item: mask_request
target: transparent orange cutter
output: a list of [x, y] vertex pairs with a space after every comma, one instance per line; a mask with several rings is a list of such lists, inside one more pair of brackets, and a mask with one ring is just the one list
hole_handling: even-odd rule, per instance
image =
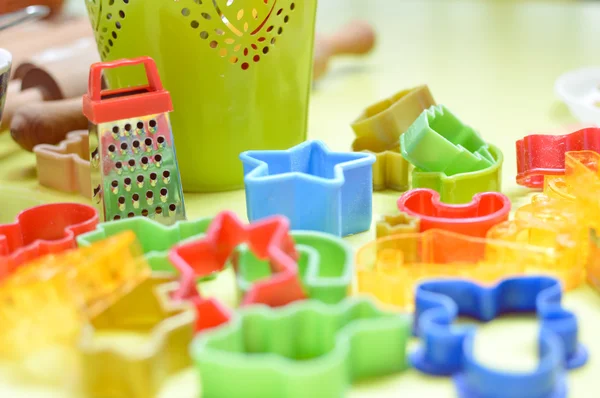
[[467, 236], [443, 230], [432, 229], [421, 233], [407, 234], [390, 236], [376, 240], [362, 247], [358, 252], [356, 258], [356, 269], [358, 293], [375, 296], [379, 301], [406, 310], [412, 310], [414, 303], [414, 289], [421, 280], [434, 277], [462, 277], [485, 284], [490, 284], [508, 276], [527, 274], [549, 274], [557, 277], [565, 283], [570, 279], [570, 270], [552, 250], [534, 246]]
[[190, 344], [195, 333], [196, 310], [190, 303], [172, 300], [171, 295], [178, 287], [179, 283], [170, 277], [153, 275], [94, 319], [84, 327], [79, 345], [82, 368], [82, 387], [87, 396], [94, 397], [127, 398], [145, 398], [155, 396], [167, 378], [191, 365], [191, 358], [188, 352]]
[[133, 289], [150, 275], [150, 269], [144, 259], [133, 232], [128, 231], [85, 248], [44, 256], [22, 266], [0, 283], [0, 300], [3, 304], [0, 308], [0, 356], [11, 358], [25, 357], [29, 354], [54, 346], [75, 346], [78, 334], [85, 321], [99, 314]]
[[88, 135], [88, 131], [75, 131], [68, 134], [66, 139], [62, 141], [57, 145], [40, 144], [33, 148], [36, 158], [37, 175], [40, 184], [49, 188], [68, 193], [78, 193], [87, 198], [92, 198], [91, 177], [91, 173], [89, 157]]

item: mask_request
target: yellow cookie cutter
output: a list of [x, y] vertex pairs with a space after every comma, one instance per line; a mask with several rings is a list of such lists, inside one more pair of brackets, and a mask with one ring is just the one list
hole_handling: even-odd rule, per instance
[[[155, 396], [166, 379], [175, 373], [191, 365], [191, 360], [188, 349], [194, 335], [196, 312], [192, 305], [184, 302], [176, 303], [171, 300], [171, 293], [177, 290], [179, 283], [167, 276], [162, 277], [154, 275], [91, 321], [83, 330], [80, 343], [81, 359], [83, 374], [83, 388], [86, 394], [93, 397], [132, 398], [145, 398]], [[130, 343], [132, 337], [143, 338], [139, 344]], [[125, 339], [127, 345], [117, 344]]]
[[398, 143], [391, 145], [386, 145], [370, 136], [363, 136], [355, 139], [352, 145], [352, 150], [356, 152], [364, 152], [374, 154], [376, 159], [373, 165], [373, 190], [376, 191], [388, 189], [399, 191], [404, 191], [408, 189], [409, 185], [409, 170], [410, 164], [402, 157]]

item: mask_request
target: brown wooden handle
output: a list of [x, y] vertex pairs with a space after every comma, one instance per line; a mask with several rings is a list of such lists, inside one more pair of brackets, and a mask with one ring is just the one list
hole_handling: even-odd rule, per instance
[[35, 145], [42, 144], [56, 144], [65, 139], [68, 132], [76, 130], [83, 130], [87, 129], [88, 123], [87, 119], [82, 112], [82, 97], [77, 97], [63, 100], [35, 103], [24, 106], [17, 110], [13, 116], [11, 124], [11, 136], [23, 149], [31, 151]]
[[374, 48], [376, 37], [373, 27], [369, 23], [362, 21], [354, 21], [342, 27], [342, 28], [334, 34], [327, 36], [318, 36], [316, 39], [314, 61], [314, 79], [321, 77], [326, 71], [331, 57], [339, 55], [360, 55], [368, 53]]
[[0, 127], [0, 131], [3, 131], [9, 127], [16, 111], [20, 108], [27, 105], [43, 101], [45, 96], [43, 91], [39, 88], [33, 88], [23, 91], [19, 91], [20, 87], [16, 86], [11, 82], [7, 93], [6, 102]]

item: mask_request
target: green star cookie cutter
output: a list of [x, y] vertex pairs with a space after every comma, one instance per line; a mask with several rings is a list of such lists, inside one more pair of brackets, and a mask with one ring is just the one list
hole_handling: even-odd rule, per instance
[[424, 111], [404, 134], [400, 136], [400, 144], [402, 156], [419, 169], [430, 172], [444, 172], [448, 177], [456, 174], [481, 170], [489, 167], [494, 163], [494, 159], [488, 149], [488, 145], [475, 130], [464, 124], [446, 108], [442, 105], [436, 105]]
[[247, 398], [320, 398], [343, 397], [349, 384], [353, 381], [396, 373], [407, 369], [406, 349], [411, 333], [411, 321], [409, 316], [380, 310], [368, 299], [350, 299], [336, 305], [329, 305], [313, 300], [301, 301], [279, 309], [257, 306], [240, 311], [230, 323], [218, 329], [204, 333], [195, 338], [191, 346], [192, 359], [200, 375], [203, 396], [214, 398], [242, 397]]
[[417, 168], [413, 169], [412, 174], [412, 186], [414, 189], [419, 188], [427, 188], [432, 189], [440, 193], [440, 200], [445, 203], [456, 204], [470, 203], [474, 195], [481, 192], [501, 192], [503, 154], [499, 147], [489, 144], [489, 151], [495, 162], [486, 169], [465, 173], [456, 174], [449, 176], [442, 172], [426, 172]]
[[[315, 231], [293, 231], [291, 235], [295, 242], [296, 248], [300, 255], [298, 260], [299, 274], [308, 297], [325, 303], [332, 304], [338, 303], [350, 294], [353, 272], [354, 255], [350, 246], [342, 239], [333, 235]], [[271, 268], [268, 262], [258, 259], [245, 245], [238, 248], [235, 260], [235, 265], [238, 269], [237, 285], [244, 294], [259, 280], [270, 277], [271, 273]]]
[[96, 230], [77, 237], [77, 242], [80, 247], [89, 246], [94, 243], [129, 230], [134, 232], [141, 246], [145, 257], [154, 273], [159, 272], [168, 275], [178, 275], [177, 271], [168, 258], [168, 251], [175, 245], [189, 240], [198, 238], [206, 233], [212, 218], [202, 218], [192, 221], [180, 221], [170, 226], [165, 226], [153, 220], [143, 217], [135, 217], [127, 219], [102, 223], [97, 226]]

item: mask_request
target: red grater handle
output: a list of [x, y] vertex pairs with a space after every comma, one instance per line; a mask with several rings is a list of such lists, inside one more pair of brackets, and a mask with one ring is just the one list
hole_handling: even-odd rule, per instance
[[101, 89], [102, 73], [105, 69], [113, 69], [121, 67], [143, 64], [148, 82], [148, 87], [150, 92], [164, 91], [155, 62], [151, 57], [140, 57], [133, 59], [123, 59], [110, 62], [104, 62], [96, 63], [91, 66], [88, 85], [88, 92], [92, 101], [100, 101], [102, 96], [103, 90]]

